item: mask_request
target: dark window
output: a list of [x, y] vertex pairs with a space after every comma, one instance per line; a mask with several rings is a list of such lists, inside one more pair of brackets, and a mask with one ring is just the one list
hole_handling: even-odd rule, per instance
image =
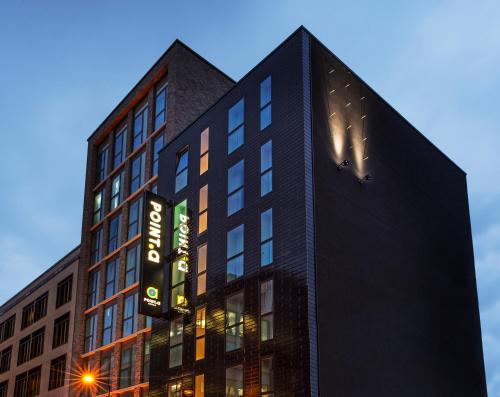
[[16, 376], [14, 393], [14, 397], [33, 397], [39, 395], [40, 391], [41, 369], [41, 365], [28, 371], [20, 374]]
[[153, 176], [159, 175], [158, 174], [159, 153], [164, 146], [165, 142], [165, 136], [166, 135], [162, 134], [155, 138], [153, 148]]
[[5, 381], [0, 383], [0, 397], [7, 397], [8, 385], [8, 381]]
[[273, 340], [274, 318], [273, 312], [274, 308], [273, 285], [273, 280], [268, 280], [261, 283], [260, 288], [260, 307], [261, 341]]
[[154, 130], [158, 129], [166, 120], [167, 103], [167, 86], [166, 84], [159, 88], [156, 92], [155, 105], [155, 125]]
[[272, 120], [271, 99], [271, 76], [269, 76], [260, 83], [260, 130], [264, 129], [271, 124]]
[[53, 342], [52, 347], [53, 349], [66, 343], [67, 343], [68, 339], [69, 331], [70, 313], [69, 312], [55, 319], [54, 324]]
[[115, 251], [118, 247], [120, 243], [121, 218], [121, 213], [119, 213], [119, 214], [115, 216], [110, 220], [109, 224], [108, 253]]
[[169, 354], [169, 368], [173, 368], [182, 365], [183, 339], [183, 317], [177, 319], [170, 322], [170, 331]]
[[73, 275], [70, 275], [62, 281], [58, 283], [57, 290], [56, 304], [56, 308], [60, 307], [66, 303], [71, 301], [72, 293], [72, 287]]
[[140, 246], [141, 245], [137, 244], [127, 249], [126, 265], [125, 280], [125, 288], [133, 284], [139, 280], [139, 270], [140, 250]]
[[102, 228], [97, 229], [99, 230], [95, 230], [92, 234], [91, 260], [91, 265], [95, 264], [96, 263], [102, 259], [103, 255], [103, 239]]
[[116, 319], [117, 307], [116, 303], [105, 307], [104, 312], [103, 330], [102, 341], [102, 347], [114, 341], [115, 339]]
[[137, 311], [137, 306], [138, 294], [134, 293], [129, 295], [125, 297], [124, 304], [123, 317], [122, 336], [124, 337], [129, 335], [137, 331], [137, 320], [138, 316]]
[[145, 152], [142, 152], [135, 157], [132, 161], [131, 170], [130, 191], [130, 195], [136, 191], [144, 184], [145, 178]]
[[232, 152], [244, 144], [244, 100], [242, 97], [235, 105], [229, 109], [228, 114], [228, 154], [232, 153]]
[[108, 389], [107, 385], [112, 383], [110, 377], [111, 371], [111, 365], [113, 349], [109, 349], [102, 352], [101, 357], [100, 378], [101, 376], [101, 394], [108, 393]]
[[38, 330], [20, 340], [19, 345], [18, 358], [17, 365], [20, 365], [30, 360], [43, 354], [45, 327], [43, 327]]
[[114, 157], [113, 166], [116, 167], [122, 163], [125, 160], [126, 154], [127, 129], [125, 128], [115, 134], [114, 151]]
[[238, 349], [243, 346], [244, 324], [244, 294], [243, 291], [230, 296], [226, 298], [226, 317], [225, 321], [226, 329], [226, 351], [230, 351]]
[[261, 146], [261, 164], [260, 171], [261, 175], [260, 179], [261, 187], [261, 197], [267, 194], [272, 191], [272, 141], [269, 141]]
[[261, 373], [260, 377], [261, 381], [261, 396], [266, 397], [274, 397], [274, 369], [273, 356], [261, 359]]
[[96, 349], [97, 323], [97, 313], [95, 312], [86, 316], [85, 324], [84, 347], [86, 352], [92, 351], [92, 350]]
[[108, 169], [109, 145], [105, 144], [98, 149], [98, 156], [97, 167], [96, 182], [98, 183], [102, 181], [106, 177]]
[[124, 172], [120, 172], [119, 174], [114, 177], [112, 181], [111, 192], [110, 209], [112, 210], [118, 207], [123, 200], [123, 194], [124, 178], [125, 174]]
[[0, 374], [1, 374], [10, 370], [10, 366], [12, 351], [12, 346], [8, 346], [10, 347], [3, 349], [0, 353]]
[[112, 296], [117, 292], [118, 272], [118, 258], [116, 257], [107, 262], [106, 270], [105, 289], [105, 299], [106, 299]]
[[50, 374], [49, 381], [49, 390], [57, 389], [64, 386], [65, 379], [66, 359], [66, 354], [65, 354], [55, 359], [51, 360]]
[[89, 308], [94, 306], [98, 303], [99, 299], [99, 286], [100, 272], [99, 270], [95, 270], [89, 274], [89, 280], [88, 292], [87, 307]]
[[149, 381], [150, 371], [150, 351], [151, 353], [150, 347], [151, 335], [152, 334], [149, 333], [145, 334], [144, 345], [143, 365], [142, 382], [144, 383]]
[[134, 384], [134, 367], [135, 349], [135, 345], [129, 345], [122, 348], [120, 367], [120, 379], [119, 384], [120, 388], [128, 387]]
[[189, 152], [187, 147], [177, 154], [176, 172], [175, 183], [175, 192], [177, 193], [187, 185], [188, 181], [188, 164]]
[[23, 329], [30, 325], [34, 323], [45, 316], [47, 312], [47, 305], [48, 293], [45, 293], [34, 301], [28, 305], [23, 308], [21, 329]]
[[93, 224], [95, 224], [99, 222], [103, 217], [103, 204], [105, 188], [100, 191], [94, 196], [94, 203], [93, 220]]
[[14, 332], [15, 324], [15, 315], [12, 315], [12, 316], [0, 324], [0, 343], [3, 342], [13, 336]]
[[261, 266], [267, 266], [273, 262], [273, 227], [272, 212], [272, 208], [269, 209], [261, 213]]
[[240, 160], [240, 161], [228, 169], [227, 176], [227, 215], [229, 216], [242, 209], [244, 205], [244, 160]]
[[134, 123], [132, 149], [133, 150], [137, 149], [146, 139], [147, 135], [147, 118], [148, 110], [147, 106], [136, 113]]
[[129, 210], [128, 229], [128, 233], [127, 237], [129, 240], [141, 232], [142, 216], [142, 197], [140, 197], [134, 201], [130, 205]]
[[231, 367], [226, 369], [226, 392], [225, 397], [239, 397], [244, 395], [243, 380], [243, 365], [236, 365], [238, 366]]
[[244, 225], [240, 225], [227, 233], [227, 283], [242, 276], [244, 269]]

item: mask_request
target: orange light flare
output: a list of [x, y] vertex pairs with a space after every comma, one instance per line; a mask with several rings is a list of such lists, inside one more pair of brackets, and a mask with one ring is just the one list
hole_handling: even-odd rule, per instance
[[79, 392], [86, 390], [90, 391], [92, 395], [106, 392], [108, 388], [108, 379], [101, 374], [97, 365], [87, 366], [82, 366], [77, 363], [73, 371], [71, 372], [69, 377], [71, 385], [75, 387]]

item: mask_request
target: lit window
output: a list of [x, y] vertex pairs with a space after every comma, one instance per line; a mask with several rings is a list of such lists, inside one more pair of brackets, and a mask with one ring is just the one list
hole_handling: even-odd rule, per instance
[[232, 153], [232, 152], [244, 144], [244, 100], [242, 97], [235, 105], [229, 109], [228, 114], [228, 154]]
[[209, 129], [207, 128], [201, 133], [200, 138], [200, 175], [204, 174], [208, 170], [209, 164]]
[[155, 130], [159, 128], [166, 120], [167, 100], [167, 86], [166, 84], [157, 89], [156, 93], [155, 104]]
[[205, 244], [198, 247], [197, 256], [197, 295], [203, 295], [206, 291], [206, 285], [207, 279], [206, 281], [207, 274], [206, 276], [207, 266], [207, 249], [208, 245]]
[[202, 375], [196, 375], [195, 378], [195, 397], [204, 397], [204, 374], [200, 374]]
[[121, 220], [121, 212], [119, 214], [112, 218], [109, 223], [108, 238], [108, 254], [112, 252], [117, 249], [120, 243]]
[[199, 194], [199, 204], [198, 227], [198, 234], [204, 233], [207, 229], [208, 215], [208, 185], [205, 185], [200, 189]]
[[102, 219], [103, 215], [103, 204], [105, 188], [100, 191], [94, 197], [94, 203], [93, 220], [93, 224], [97, 223]]
[[262, 130], [271, 124], [272, 120], [271, 101], [271, 76], [269, 76], [260, 83], [260, 129]]
[[206, 309], [207, 308], [203, 307], [196, 310], [196, 329], [195, 340], [196, 338], [195, 347], [195, 356], [196, 360], [200, 360], [205, 358], [205, 340], [206, 318]]
[[240, 161], [228, 169], [227, 178], [227, 194], [228, 192], [227, 201], [227, 215], [229, 216], [235, 213], [243, 208], [244, 204], [244, 160], [240, 160]]
[[132, 145], [132, 150], [136, 150], [146, 139], [147, 135], [147, 118], [148, 110], [147, 105], [140, 110], [136, 114], [134, 120], [133, 138]]
[[266, 357], [261, 360], [261, 396], [266, 397], [274, 397], [274, 368], [273, 357]]
[[260, 179], [261, 185], [261, 197], [267, 194], [272, 191], [272, 141], [270, 140], [261, 146], [261, 169], [260, 167], [261, 175]]
[[114, 341], [115, 339], [116, 316], [117, 308], [117, 304], [111, 304], [113, 305], [106, 306], [104, 310], [104, 315], [102, 341], [102, 347]]
[[123, 200], [123, 191], [124, 179], [125, 173], [121, 171], [118, 175], [113, 178], [112, 183], [111, 190], [111, 194], [110, 209], [112, 210], [118, 207], [118, 206]]
[[126, 127], [115, 134], [114, 149], [114, 159], [113, 164], [114, 168], [121, 164], [125, 160], [126, 154], [127, 131]]
[[137, 331], [137, 317], [138, 319], [137, 310], [137, 306], [138, 294], [134, 293], [126, 296], [124, 300], [123, 320], [122, 327], [122, 336], [124, 337], [129, 335]]
[[183, 345], [182, 347], [183, 339], [183, 318], [181, 318], [174, 320], [170, 322], [170, 332], [169, 355], [169, 368], [173, 368], [182, 365], [182, 359]]
[[131, 169], [130, 184], [130, 194], [135, 192], [144, 184], [145, 180], [145, 152], [142, 152], [135, 157], [132, 161]]
[[106, 177], [108, 170], [108, 168], [109, 146], [107, 144], [103, 144], [98, 150], [98, 160], [97, 169], [96, 182], [98, 183], [102, 181]]
[[273, 340], [274, 323], [273, 308], [274, 304], [273, 291], [273, 280], [268, 280], [261, 283], [260, 288], [260, 296], [261, 336], [261, 341]]
[[226, 351], [232, 351], [241, 348], [243, 344], [244, 326], [244, 317], [243, 313], [244, 309], [244, 294], [243, 291], [226, 298]]
[[181, 381], [177, 381], [173, 383], [168, 384], [168, 397], [182, 397], [182, 383]]
[[261, 266], [267, 266], [273, 262], [273, 231], [272, 212], [272, 208], [271, 208], [261, 213]]
[[153, 148], [153, 176], [154, 176], [158, 175], [159, 159], [159, 153], [164, 146], [165, 144], [165, 136], [166, 135], [162, 134], [155, 138]]
[[187, 185], [188, 181], [188, 157], [189, 155], [188, 148], [187, 148], [177, 154], [176, 174], [175, 181], [175, 192], [177, 193]]
[[244, 395], [243, 380], [243, 365], [236, 365], [238, 366], [231, 367], [226, 369], [226, 390], [225, 397], [241, 397]]
[[243, 275], [244, 263], [244, 225], [240, 225], [227, 233], [227, 282], [237, 279]]

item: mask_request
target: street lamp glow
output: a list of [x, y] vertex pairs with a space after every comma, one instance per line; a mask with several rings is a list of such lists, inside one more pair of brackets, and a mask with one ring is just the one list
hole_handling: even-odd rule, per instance
[[90, 385], [94, 383], [95, 379], [93, 375], [89, 373], [82, 375], [82, 382], [85, 384]]

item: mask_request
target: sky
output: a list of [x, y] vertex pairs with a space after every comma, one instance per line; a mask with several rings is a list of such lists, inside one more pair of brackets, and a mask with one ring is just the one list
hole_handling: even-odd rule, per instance
[[490, 397], [500, 397], [500, 185], [498, 175], [500, 167], [500, 9], [499, 0], [478, 0], [474, 2], [459, 0], [405, 2], [401, 1], [273, 0], [232, 1], [112, 0], [61, 1], [12, 0], [0, 2], [0, 192], [0, 303], [5, 301], [77, 245], [80, 238], [87, 138], [174, 40], [178, 38], [236, 80], [240, 78], [300, 25], [305, 26], [427, 137], [467, 172], [486, 369]]

